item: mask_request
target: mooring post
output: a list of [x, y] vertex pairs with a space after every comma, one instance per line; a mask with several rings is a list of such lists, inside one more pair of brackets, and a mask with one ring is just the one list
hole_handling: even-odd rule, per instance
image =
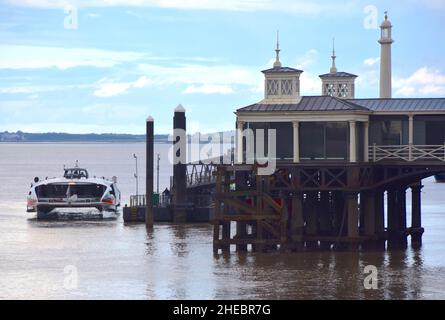
[[174, 160], [173, 169], [173, 201], [174, 199], [173, 208], [173, 221], [176, 223], [182, 223], [186, 222], [186, 204], [187, 196], [186, 194], [187, 190], [186, 183], [186, 163], [187, 159], [186, 154], [187, 143], [186, 128], [186, 121], [185, 110], [182, 105], [179, 105], [175, 108], [173, 121], [174, 137], [173, 143], [174, 147], [173, 162]]
[[152, 117], [148, 117], [146, 123], [146, 198], [145, 205], [146, 203], [145, 219], [146, 227], [152, 227], [154, 218], [153, 211], [153, 168], [154, 146], [154, 121]]
[[412, 210], [411, 215], [412, 213], [411, 238], [411, 246], [414, 248], [419, 248], [422, 244], [422, 237], [424, 230], [421, 224], [421, 190], [423, 187], [420, 180], [418, 183], [411, 185], [412, 197]]

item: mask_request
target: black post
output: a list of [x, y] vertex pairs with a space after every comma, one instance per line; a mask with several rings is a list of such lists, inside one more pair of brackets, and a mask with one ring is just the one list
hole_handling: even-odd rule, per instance
[[186, 202], [187, 198], [186, 193], [186, 153], [187, 143], [185, 110], [182, 105], [178, 105], [175, 110], [173, 119], [174, 139], [173, 141], [175, 154], [173, 156], [174, 160], [173, 169], [173, 199], [174, 201], [173, 206], [174, 210], [173, 219], [175, 223], [182, 223], [186, 222]]
[[146, 123], [146, 206], [145, 219], [146, 227], [153, 227], [153, 169], [154, 145], [154, 122], [152, 117], [148, 117]]

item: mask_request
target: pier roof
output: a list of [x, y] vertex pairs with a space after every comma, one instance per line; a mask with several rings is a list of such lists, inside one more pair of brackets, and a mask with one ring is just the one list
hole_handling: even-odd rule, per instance
[[354, 78], [358, 77], [357, 75], [345, 72], [337, 72], [333, 73], [330, 73], [319, 75], [320, 78], [325, 78], [338, 77], [345, 78], [354, 77]]
[[294, 104], [271, 104], [257, 103], [238, 109], [237, 112], [278, 112], [307, 111], [313, 112], [314, 111], [370, 111], [367, 108], [359, 105], [347, 100], [343, 100], [329, 96], [303, 96], [299, 102]]
[[289, 67], [276, 67], [268, 69], [261, 71], [266, 74], [267, 73], [301, 73], [304, 71], [302, 70], [301, 70]]
[[394, 98], [388, 99], [376, 98], [374, 99], [353, 99], [347, 100], [350, 102], [368, 109], [372, 111], [387, 111], [389, 112], [394, 111], [398, 112], [403, 111], [411, 112], [420, 111], [445, 111], [445, 98]]
[[382, 112], [424, 112], [445, 111], [445, 98], [398, 98], [384, 99], [380, 98], [362, 99], [350, 99], [344, 100], [329, 96], [303, 96], [298, 103], [290, 104], [275, 104], [257, 103], [238, 109], [237, 112], [290, 112], [295, 111], [299, 112], [336, 111], [357, 111]]

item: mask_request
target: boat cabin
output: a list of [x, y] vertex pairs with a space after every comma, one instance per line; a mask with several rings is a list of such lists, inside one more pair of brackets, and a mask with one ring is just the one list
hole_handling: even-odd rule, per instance
[[79, 179], [83, 178], [88, 179], [89, 175], [87, 170], [82, 168], [74, 167], [76, 168], [68, 168], [64, 169], [64, 178], [69, 179]]

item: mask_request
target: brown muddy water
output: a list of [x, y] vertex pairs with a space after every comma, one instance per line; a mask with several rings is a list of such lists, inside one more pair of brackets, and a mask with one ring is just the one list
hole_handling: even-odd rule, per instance
[[[0, 144], [0, 299], [365, 299], [445, 299], [445, 184], [436, 184], [432, 178], [424, 180], [423, 201], [424, 247], [420, 250], [407, 249], [402, 251], [357, 253], [340, 252], [272, 253], [261, 254], [250, 253], [213, 256], [212, 250], [212, 227], [206, 224], [184, 226], [159, 224], [149, 233], [143, 225], [124, 225], [121, 215], [99, 220], [90, 215], [84, 215], [75, 220], [37, 221], [34, 213], [25, 213], [26, 197], [30, 183], [35, 176], [42, 178], [62, 175], [62, 164], [71, 165], [76, 160], [97, 176], [117, 176], [124, 203], [135, 190], [133, 152], [139, 156], [140, 188], [143, 193], [144, 144]], [[171, 172], [167, 159], [168, 145], [155, 145], [155, 152], [161, 153], [161, 190], [168, 185]], [[376, 290], [364, 288], [365, 265], [376, 265], [378, 272]]]

